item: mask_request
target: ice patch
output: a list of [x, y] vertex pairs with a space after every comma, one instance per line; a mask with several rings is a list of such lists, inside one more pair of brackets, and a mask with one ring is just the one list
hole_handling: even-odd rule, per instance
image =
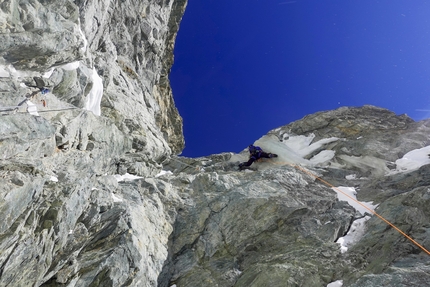
[[101, 115], [101, 111], [100, 107], [101, 99], [103, 95], [103, 85], [101, 77], [98, 74], [94, 66], [92, 70], [85, 69], [88, 73], [88, 77], [92, 80], [93, 84], [92, 88], [88, 95], [87, 96], [86, 102], [84, 108], [89, 111], [91, 111], [96, 115], [100, 116]]
[[363, 215], [367, 212], [370, 213], [378, 206], [371, 204], [374, 202], [360, 202], [360, 203], [356, 201], [356, 192], [354, 187], [348, 187], [338, 186], [340, 187], [332, 188], [337, 194], [339, 200], [342, 201], [346, 201], [353, 207]]
[[284, 134], [284, 140], [282, 143], [275, 135], [264, 136], [255, 142], [254, 144], [261, 147], [264, 151], [274, 153], [278, 155], [278, 158], [274, 158], [270, 159], [275, 163], [294, 164], [313, 166], [324, 163], [331, 160], [334, 156], [336, 152], [329, 150], [323, 150], [309, 160], [303, 158], [316, 151], [326, 144], [338, 140], [338, 138], [331, 138], [323, 139], [312, 144], [311, 143], [315, 136], [312, 133], [309, 137], [301, 136], [288, 136], [288, 134]]
[[367, 171], [371, 170], [372, 174], [376, 176], [379, 175], [381, 176], [387, 173], [389, 170], [386, 165], [386, 161], [382, 159], [371, 156], [362, 156], [358, 157], [354, 156], [350, 156], [342, 154], [342, 155], [337, 156], [344, 162], [344, 166], [349, 167], [356, 167], [362, 170]]
[[343, 253], [347, 251], [349, 247], [353, 245], [359, 241], [363, 236], [365, 232], [365, 222], [371, 218], [370, 216], [366, 216], [364, 217], [354, 221], [351, 226], [349, 231], [348, 232], [344, 237], [340, 237], [336, 242], [337, 243], [341, 246], [341, 252]]
[[315, 165], [327, 163], [329, 161], [334, 157], [335, 153], [335, 151], [331, 150], [324, 150], [322, 151], [310, 159], [310, 162]]
[[292, 149], [284, 144], [284, 143], [279, 141], [279, 139], [275, 136], [268, 136], [266, 135], [256, 141], [254, 144], [261, 147], [264, 151], [274, 153], [278, 155], [278, 158], [271, 159], [271, 161], [278, 162], [292, 163], [299, 164], [308, 165], [310, 162], [306, 160]]
[[320, 148], [324, 145], [338, 140], [337, 136], [320, 140], [314, 143], [312, 143], [315, 137], [313, 133], [307, 136], [299, 135], [301, 136], [291, 136], [288, 134], [283, 134], [283, 143], [301, 156], [304, 157], [312, 153]]

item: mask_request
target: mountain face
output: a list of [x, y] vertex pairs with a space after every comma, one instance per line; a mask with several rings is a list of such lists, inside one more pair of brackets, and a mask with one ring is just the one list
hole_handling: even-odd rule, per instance
[[[168, 78], [173, 59], [173, 45], [186, 4], [186, 0], [124, 1], [11, 0], [0, 3], [0, 247], [0, 286], [328, 286], [429, 286], [430, 207], [430, 120], [415, 122], [405, 115], [398, 116], [387, 110], [371, 106], [344, 108], [314, 114], [269, 132], [254, 143], [279, 157], [254, 163], [251, 170], [237, 171], [237, 164], [248, 159], [247, 151], [192, 158], [175, 156], [183, 149], [182, 121], [175, 107]], [[340, 197], [343, 190], [354, 190], [359, 203], [369, 207], [364, 210]], [[340, 241], [355, 237], [341, 248]]]

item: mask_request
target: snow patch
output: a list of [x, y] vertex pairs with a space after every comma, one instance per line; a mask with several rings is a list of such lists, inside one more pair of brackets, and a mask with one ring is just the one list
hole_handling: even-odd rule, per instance
[[84, 53], [86, 52], [88, 44], [88, 42], [81, 28], [81, 24], [79, 19], [78, 18], [79, 23], [78, 24], [78, 28], [81, 35], [82, 39], [84, 43], [84, 46], [79, 49]]
[[50, 68], [49, 70], [42, 74], [42, 77], [45, 78], [50, 78], [55, 69], [56, 68]]
[[127, 173], [123, 175], [116, 174], [115, 176], [114, 174], [115, 179], [119, 182], [126, 181], [130, 181], [138, 179], [143, 178], [143, 177], [132, 175]]
[[346, 179], [349, 180], [353, 180], [357, 179], [357, 175], [356, 174], [353, 174], [345, 176]]
[[331, 283], [328, 284], [327, 287], [342, 287], [343, 285], [343, 280], [339, 280], [335, 281]]
[[272, 158], [271, 161], [281, 163], [281, 162], [293, 164], [297, 164], [309, 166], [313, 166], [325, 163], [331, 160], [334, 156], [335, 152], [331, 150], [323, 150], [309, 160], [303, 158], [309, 155], [321, 148], [328, 143], [338, 140], [339, 139], [334, 137], [320, 140], [312, 144], [311, 143], [315, 137], [314, 133], [308, 136], [291, 136], [287, 134], [284, 134], [282, 143], [275, 135], [268, 135], [264, 136], [255, 142], [254, 144], [261, 147], [264, 151], [274, 153], [278, 155], [278, 158]]
[[50, 181], [54, 182], [58, 182], [58, 178], [54, 176], [50, 176]]
[[122, 202], [123, 200], [123, 199], [117, 196], [113, 193], [111, 193], [112, 197], [114, 202]]
[[310, 162], [304, 159], [292, 149], [287, 146], [282, 142], [280, 142], [276, 136], [268, 136], [266, 135], [256, 141], [254, 144], [261, 147], [264, 151], [274, 153], [278, 155], [278, 158], [270, 159], [274, 161], [279, 161], [283, 162], [301, 164], [306, 165]]
[[164, 175], [170, 175], [174, 174], [170, 171], [161, 170], [161, 172], [156, 175], [155, 174], [155, 178], [160, 177]]
[[80, 64], [79, 60], [74, 62], [68, 63], [69, 64], [62, 65], [59, 67], [67, 71], [75, 70], [79, 68]]
[[101, 77], [98, 74], [94, 66], [92, 70], [84, 69], [87, 73], [83, 72], [92, 80], [93, 85], [91, 90], [87, 96], [86, 102], [84, 108], [89, 111], [92, 111], [95, 115], [100, 116], [101, 114], [101, 109], [100, 107], [101, 99], [103, 95], [103, 85]]
[[349, 247], [353, 245], [359, 241], [363, 236], [366, 230], [365, 227], [365, 222], [371, 218], [370, 216], [366, 216], [364, 217], [354, 221], [351, 226], [349, 231], [348, 232], [344, 237], [340, 237], [336, 242], [337, 243], [341, 246], [341, 252], [343, 253], [347, 251]]
[[342, 201], [346, 201], [353, 207], [363, 215], [367, 212], [369, 213], [371, 209], [373, 212], [374, 210], [377, 206], [372, 204], [374, 202], [357, 202], [356, 195], [356, 191], [354, 187], [348, 187], [338, 186], [340, 187], [332, 188], [337, 194], [339, 200]]
[[427, 146], [422, 148], [413, 150], [407, 153], [400, 159], [396, 160], [396, 170], [391, 172], [390, 174], [395, 173], [403, 172], [407, 172], [419, 169], [422, 165], [430, 164], [430, 160], [429, 156], [430, 152], [430, 146]]
[[0, 65], [0, 78], [5, 77], [10, 77], [10, 76], [9, 72], [8, 72], [6, 67], [2, 65]]
[[37, 108], [37, 106], [29, 100], [27, 100], [27, 112], [31, 114], [31, 115], [38, 116], [39, 116]]
[[[348, 168], [352, 167], [356, 167], [362, 170], [368, 171], [370, 167], [373, 176], [379, 175], [381, 176], [389, 172], [389, 170], [386, 165], [386, 161], [380, 158], [375, 157], [371, 156], [362, 156], [358, 157], [354, 156], [350, 156], [342, 154], [338, 156], [345, 164], [339, 166]], [[335, 167], [337, 165], [332, 165]]]
[[40, 75], [36, 72], [29, 72], [16, 70], [12, 65], [8, 65], [6, 68], [7, 72], [8, 70], [11, 76], [16, 78], [29, 77]]
[[319, 141], [312, 143], [315, 137], [313, 133], [307, 136], [299, 135], [301, 136], [292, 136], [288, 134], [283, 134], [283, 143], [294, 151], [301, 156], [304, 157], [310, 154], [319, 149], [324, 145], [338, 140], [340, 138], [334, 137], [319, 140]]
[[315, 165], [327, 163], [329, 161], [334, 157], [335, 153], [335, 151], [331, 150], [324, 150], [322, 151], [310, 159], [310, 162]]

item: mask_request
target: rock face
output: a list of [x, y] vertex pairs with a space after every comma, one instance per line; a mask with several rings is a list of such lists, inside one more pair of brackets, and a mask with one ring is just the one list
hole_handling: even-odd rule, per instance
[[[365, 216], [347, 202], [338, 200], [338, 192], [316, 178], [337, 186], [356, 188], [358, 200], [378, 205], [375, 211], [428, 250], [430, 246], [430, 171], [427, 147], [430, 143], [430, 121], [415, 122], [406, 116], [375, 107], [346, 108], [310, 115], [301, 120], [271, 131], [255, 142], [265, 149], [280, 154], [278, 158], [256, 163], [253, 170], [237, 171], [237, 162], [247, 160], [247, 151], [238, 154], [228, 153], [193, 159], [174, 156], [183, 149], [182, 122], [174, 104], [168, 78], [173, 59], [173, 45], [186, 4], [185, 0], [157, 1], [121, 1], [13, 0], [0, 3], [0, 245], [0, 286], [322, 286], [343, 279], [343, 286], [428, 286], [430, 279], [429, 254], [374, 215], [366, 222], [363, 235], [343, 253], [336, 241], [353, 229], [355, 220]], [[422, 154], [419, 164], [411, 164], [407, 154], [414, 150]], [[49, 94], [39, 93], [41, 87], [51, 89]]]
[[[266, 149], [278, 153], [278, 158], [256, 164], [257, 171], [232, 172], [233, 162], [246, 160], [246, 154], [227, 154], [195, 159], [180, 158], [181, 164], [175, 160], [165, 167], [180, 175], [167, 177], [179, 191], [186, 204], [179, 210], [170, 243], [170, 255], [164, 268], [159, 287], [174, 283], [179, 286], [324, 286], [336, 280], [343, 280], [343, 286], [428, 286], [429, 274], [428, 254], [376, 216], [367, 221], [364, 236], [345, 253], [341, 252], [335, 240], [346, 234], [354, 220], [364, 216], [344, 201], [338, 201], [334, 190], [315, 178], [320, 177], [326, 182], [335, 186], [348, 186], [356, 188], [358, 200], [379, 205], [376, 212], [429, 250], [430, 223], [428, 206], [430, 197], [429, 165], [405, 171], [397, 160], [409, 151], [429, 146], [430, 121], [415, 122], [403, 115], [398, 116], [387, 110], [369, 106], [359, 108], [342, 108], [332, 111], [318, 113], [272, 131], [255, 143]], [[430, 164], [428, 153], [421, 160]]]
[[[161, 161], [183, 149], [182, 121], [174, 104], [168, 78], [173, 59], [173, 45], [186, 4], [186, 0], [158, 1], [79, 1], [59, 0], [28, 1], [12, 0], [0, 2], [0, 197], [0, 286], [155, 286], [167, 254], [167, 243], [174, 220], [175, 209], [169, 205], [177, 196], [164, 191], [165, 197], [155, 191], [159, 183], [150, 180], [161, 170]], [[114, 175], [127, 173], [138, 175], [145, 179], [137, 185], [115, 179]], [[48, 94], [37, 93], [41, 87], [51, 90]], [[37, 107], [37, 112], [27, 113], [33, 107]]]

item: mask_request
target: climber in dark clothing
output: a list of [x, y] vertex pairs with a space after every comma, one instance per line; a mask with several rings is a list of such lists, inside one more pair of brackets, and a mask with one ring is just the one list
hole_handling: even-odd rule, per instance
[[248, 167], [255, 161], [261, 158], [270, 158], [277, 157], [277, 154], [269, 153], [264, 152], [260, 147], [252, 145], [249, 145], [248, 149], [250, 153], [250, 157], [248, 161], [239, 164], [239, 168]]

